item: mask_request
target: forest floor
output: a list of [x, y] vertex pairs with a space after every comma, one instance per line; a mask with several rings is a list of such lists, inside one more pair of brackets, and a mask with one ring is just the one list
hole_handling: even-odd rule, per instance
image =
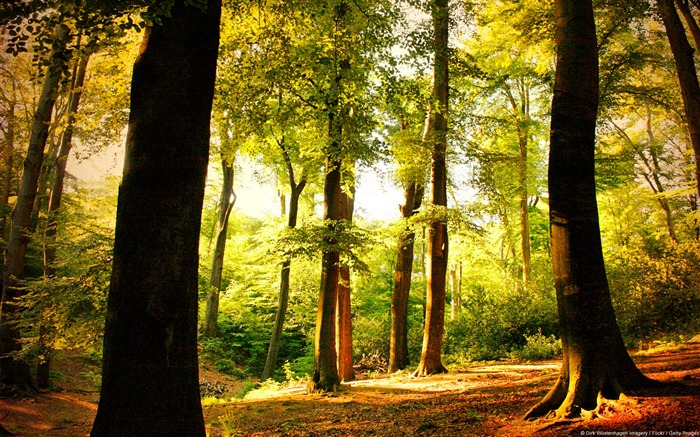
[[[624, 405], [610, 404], [602, 417], [589, 421], [520, 420], [523, 414], [547, 392], [557, 377], [560, 363], [556, 361], [521, 363], [507, 362], [473, 366], [454, 373], [414, 379], [408, 375], [361, 375], [362, 379], [344, 385], [334, 394], [307, 393], [304, 383], [283, 387], [268, 385], [248, 393], [244, 399], [232, 399], [244, 383], [208, 369], [202, 369], [201, 376], [204, 390], [218, 391], [217, 398], [205, 398], [204, 411], [208, 437], [239, 436], [541, 436], [700, 436], [700, 344], [688, 344], [672, 349], [663, 349], [633, 357], [646, 375], [661, 381], [682, 383], [652, 392], [634, 393]], [[63, 377], [58, 390], [28, 397], [18, 395], [0, 398], [0, 423], [17, 436], [88, 436], [96, 410], [98, 394], [94, 388], [92, 372], [60, 367]]]

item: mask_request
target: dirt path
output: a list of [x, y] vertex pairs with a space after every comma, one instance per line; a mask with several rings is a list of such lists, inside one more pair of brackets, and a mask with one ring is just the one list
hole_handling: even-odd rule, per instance
[[[549, 421], [524, 422], [518, 418], [548, 391], [558, 374], [559, 362], [540, 362], [532, 364], [502, 364], [469, 368], [460, 372], [426, 378], [392, 377], [359, 380], [346, 385], [333, 395], [307, 394], [301, 386], [276, 391], [264, 390], [250, 393], [246, 399], [205, 406], [204, 411], [209, 437], [236, 436], [479, 436], [645, 435], [653, 436], [700, 435], [700, 346], [693, 345], [684, 350], [634, 358], [640, 368], [651, 377], [668, 382], [681, 382], [685, 385], [651, 393], [636, 393], [625, 405], [611, 406], [603, 418], [587, 422], [553, 423]], [[24, 436], [87, 436], [96, 410], [97, 394], [62, 391], [32, 398], [0, 399], [0, 422], [11, 431]], [[231, 395], [239, 385], [214, 372], [206, 371], [201, 374], [205, 382], [225, 385]]]

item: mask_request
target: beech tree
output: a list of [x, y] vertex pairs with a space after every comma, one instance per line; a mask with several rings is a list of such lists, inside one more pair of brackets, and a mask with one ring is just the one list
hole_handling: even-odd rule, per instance
[[174, 2], [168, 14], [146, 31], [139, 56], [134, 65], [131, 95], [131, 107], [124, 172], [119, 194], [112, 275], [107, 308], [101, 395], [91, 436], [132, 435], [170, 436], [174, 435], [205, 436], [199, 391], [197, 347], [198, 248], [202, 206], [209, 150], [210, 124], [218, 49], [221, 1], [211, 0], [198, 7], [179, 0]]
[[[673, 0], [657, 0], [657, 6], [664, 25], [675, 63], [686, 116], [688, 129], [695, 156], [695, 178], [698, 192], [700, 196], [700, 88], [693, 54], [694, 50], [690, 45], [682, 23]], [[688, 14], [690, 26], [693, 30], [693, 24], [697, 25], [691, 14]]]
[[653, 383], [637, 369], [626, 349], [615, 318], [603, 258], [597, 209], [594, 164], [594, 149], [599, 87], [598, 51], [592, 1], [556, 0], [556, 42], [558, 48], [551, 118], [549, 174], [551, 251], [563, 352], [563, 362], [559, 378], [549, 393], [526, 414], [525, 418], [534, 418], [555, 410], [558, 417], [575, 417], [592, 413], [601, 406], [598, 400], [616, 398], [623, 392], [647, 386]]
[[[447, 185], [446, 162], [448, 119], [448, 33], [449, 13], [448, 0], [434, 0], [430, 3], [433, 26], [433, 50], [434, 54], [433, 77], [433, 87], [428, 116], [423, 141], [431, 146], [432, 154], [430, 202], [433, 206], [447, 207]], [[445, 294], [448, 254], [448, 246], [447, 223], [439, 220], [433, 220], [430, 225], [427, 247], [429, 264], [427, 280], [426, 313], [421, 359], [415, 375], [420, 376], [447, 372], [441, 360], [442, 339], [444, 328]]]
[[[338, 370], [340, 381], [349, 381], [354, 380], [352, 337], [352, 326], [350, 273], [350, 266], [346, 264], [340, 266], [339, 271], [339, 279], [337, 293], [336, 322], [336, 346], [338, 358]], [[343, 192], [341, 201], [343, 204], [343, 219], [349, 223], [353, 222], [352, 221], [354, 206], [354, 186], [350, 189], [350, 193]]]
[[42, 166], [49, 127], [52, 117], [54, 104], [58, 94], [59, 83], [63, 75], [66, 49], [70, 36], [70, 29], [64, 23], [56, 25], [51, 61], [47, 69], [41, 96], [38, 103], [23, 172], [17, 200], [12, 213], [10, 236], [4, 256], [2, 298], [0, 309], [0, 381], [9, 385], [32, 386], [33, 382], [27, 363], [16, 360], [10, 353], [20, 350], [20, 332], [17, 326], [13, 324], [13, 318], [17, 316], [19, 308], [16, 301], [22, 294], [22, 288], [19, 282], [24, 276], [25, 257], [29, 240], [29, 229], [32, 212], [37, 193], [37, 185]]

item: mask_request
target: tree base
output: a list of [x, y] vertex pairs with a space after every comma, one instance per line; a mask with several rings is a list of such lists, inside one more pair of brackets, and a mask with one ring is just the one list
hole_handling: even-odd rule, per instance
[[447, 368], [440, 362], [434, 365], [429, 365], [421, 363], [414, 373], [411, 375], [414, 377], [425, 377], [438, 374], [448, 373]]
[[[571, 381], [565, 375], [561, 375], [551, 390], [539, 403], [534, 406], [523, 416], [523, 420], [531, 420], [539, 418], [550, 418], [557, 421], [576, 419], [590, 420], [596, 418], [601, 417], [606, 410], [624, 405], [637, 403], [626, 394], [640, 389], [659, 388], [665, 385], [640, 374], [623, 387], [617, 378], [589, 378], [579, 376]], [[574, 387], [569, 389], [569, 385]]]

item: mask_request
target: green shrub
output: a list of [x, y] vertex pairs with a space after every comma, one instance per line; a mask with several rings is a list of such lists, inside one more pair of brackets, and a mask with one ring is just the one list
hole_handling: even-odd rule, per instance
[[538, 332], [532, 335], [525, 334], [524, 337], [527, 343], [521, 348], [511, 352], [511, 357], [520, 360], [527, 360], [550, 359], [561, 356], [562, 350], [561, 340], [554, 335], [546, 336], [542, 334], [541, 330], [538, 330]]

